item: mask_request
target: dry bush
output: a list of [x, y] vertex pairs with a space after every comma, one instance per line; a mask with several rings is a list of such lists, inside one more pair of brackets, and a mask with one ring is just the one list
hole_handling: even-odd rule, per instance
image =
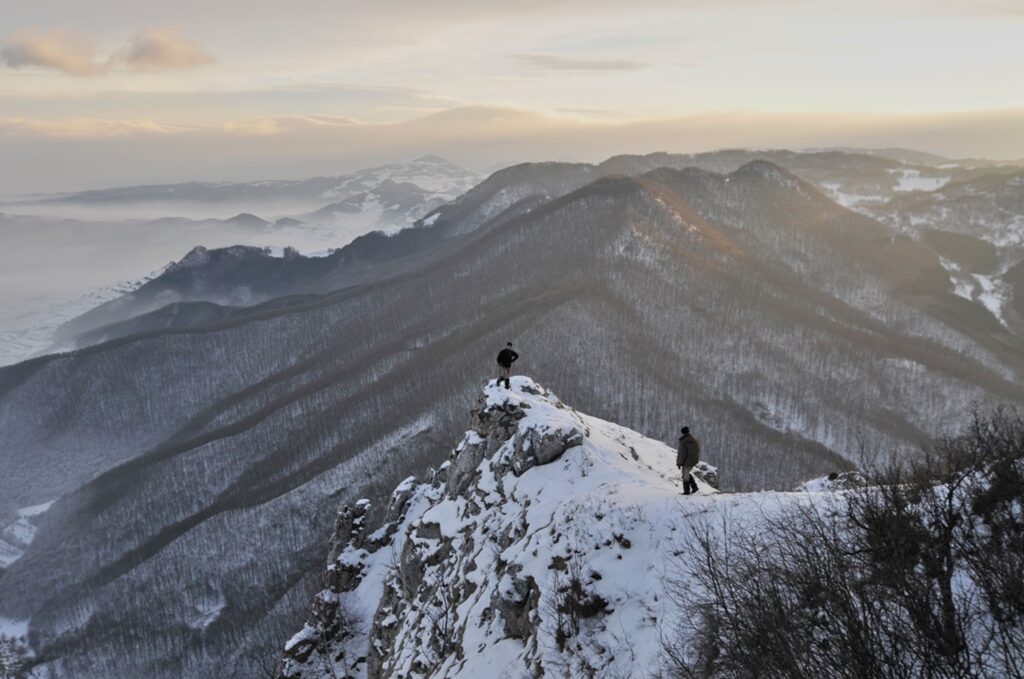
[[1024, 676], [1024, 508], [1022, 502], [1024, 459], [1024, 421], [1015, 410], [998, 410], [975, 417], [961, 435], [943, 439], [908, 461], [875, 474], [869, 486], [792, 510], [759, 524], [757, 530], [731, 524], [697, 527], [672, 587], [682, 622], [666, 641], [667, 674], [678, 677], [943, 678]]

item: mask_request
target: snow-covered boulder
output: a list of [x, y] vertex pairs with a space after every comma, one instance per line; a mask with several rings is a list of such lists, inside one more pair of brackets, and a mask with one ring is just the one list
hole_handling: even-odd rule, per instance
[[834, 492], [859, 488], [867, 486], [867, 480], [861, 472], [853, 470], [845, 472], [834, 472], [826, 476], [808, 480], [796, 488], [797, 492]]
[[692, 471], [693, 475], [703, 481], [712, 488], [717, 489], [720, 487], [720, 477], [718, 468], [709, 464], [705, 461], [699, 461]]

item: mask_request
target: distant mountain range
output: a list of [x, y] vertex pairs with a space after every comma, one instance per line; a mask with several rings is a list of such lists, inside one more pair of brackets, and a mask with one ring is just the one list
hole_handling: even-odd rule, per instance
[[294, 180], [269, 180], [237, 183], [221, 182], [190, 182], [174, 184], [146, 185], [85, 191], [55, 197], [50, 200], [78, 204], [121, 202], [132, 203], [151, 201], [160, 202], [268, 202], [304, 200], [314, 203], [334, 202], [375, 189], [385, 182], [413, 184], [428, 193], [450, 199], [471, 188], [480, 178], [477, 174], [453, 164], [437, 156], [426, 155], [407, 163], [399, 163], [361, 170], [350, 174]]
[[856, 154], [732, 151], [715, 154], [620, 156], [599, 164], [533, 163], [503, 169], [396, 234], [370, 233], [321, 258], [247, 248], [197, 249], [143, 286], [67, 326], [67, 335], [89, 347], [0, 369], [0, 509], [14, 522], [18, 509], [56, 501], [33, 519], [34, 540], [0, 577], [0, 617], [30, 622], [38, 663], [65, 676], [258, 676], [258, 657], [273, 657], [318, 587], [324, 545], [341, 502], [367, 496], [381, 508], [398, 482], [446, 459], [498, 349], [511, 340], [522, 355], [515, 372], [532, 375], [574, 406], [662, 441], [672, 439], [682, 423], [695, 426], [726, 490], [782, 488], [921, 441], [962, 421], [974, 403], [1024, 403], [1024, 322], [1021, 312], [1021, 270], [1011, 245], [987, 240], [993, 229], [968, 236], [982, 244], [958, 265], [982, 271], [1003, 303], [995, 313], [988, 297], [960, 295], [949, 268], [950, 237], [872, 217], [864, 203], [854, 211], [835, 202], [826, 184], [845, 195], [883, 195], [880, 205], [899, 199], [905, 171], [985, 184], [972, 169], [914, 167], [882, 157]]
[[[500, 170], [458, 199], [424, 212], [423, 192], [410, 185], [385, 182], [380, 193], [363, 194], [299, 218], [322, 224], [356, 217], [363, 220], [362, 232], [370, 231], [374, 220], [420, 226], [384, 246], [380, 234], [371, 234], [325, 257], [303, 258], [293, 251], [287, 264], [280, 262], [278, 253], [269, 250], [232, 248], [198, 264], [188, 257], [188, 277], [172, 266], [169, 274], [62, 326], [56, 335], [59, 342], [86, 345], [152, 327], [154, 315], [132, 324], [132, 318], [178, 302], [208, 302], [230, 306], [261, 303], [278, 296], [322, 293], [363, 280], [362, 274], [353, 275], [352, 260], [403, 255], [473, 230], [491, 219], [508, 219], [575, 190], [596, 179], [618, 174], [636, 176], [660, 167], [697, 168], [730, 173], [744, 163], [768, 156], [844, 205], [881, 220], [895, 230], [927, 245], [940, 254], [959, 295], [985, 304], [990, 310], [1009, 301], [1013, 291], [999, 277], [1024, 256], [1019, 235], [1024, 232], [1024, 203], [1020, 197], [1024, 170], [1008, 167], [991, 170], [914, 167], [882, 156], [833, 151], [807, 153], [738, 150], [691, 155], [657, 153], [644, 156], [617, 156], [597, 165], [578, 163], [527, 163]], [[983, 302], [984, 286], [971, 276], [965, 277], [958, 264], [983, 258], [988, 268], [972, 272], [994, 276]], [[208, 319], [207, 315], [180, 314], [176, 310], [165, 310], [159, 323], [165, 327], [190, 324], [197, 318]], [[272, 229], [278, 227], [251, 215], [241, 215], [217, 223], [244, 224], [251, 229]], [[906, 188], [907, 181], [935, 185], [937, 190], [923, 191]], [[287, 268], [291, 273], [283, 277], [269, 272]], [[101, 332], [91, 332], [112, 323], [117, 325]], [[390, 211], [380, 210], [385, 203], [393, 206]], [[908, 150], [900, 155], [917, 157]]]
[[[228, 183], [197, 183], [119, 188], [75, 194], [0, 207], [15, 213], [0, 215], [6, 251], [0, 254], [0, 271], [11, 258], [2, 287], [28, 289], [32, 294], [0, 294], [0, 366], [65, 346], [66, 333], [53, 334], [58, 325], [91, 308], [77, 302], [95, 298], [92, 307], [113, 297], [104, 291], [114, 287], [130, 293], [151, 272], [159, 273], [169, 260], [178, 260], [192, 245], [213, 248], [229, 245], [268, 247], [275, 254], [290, 246], [307, 253], [331, 251], [370, 231], [396, 232], [472, 187], [482, 177], [434, 156], [425, 156], [410, 162], [369, 169], [346, 175], [294, 181]], [[194, 298], [227, 303], [260, 301], [259, 294], [222, 296], [212, 289], [208, 295]], [[197, 218], [173, 217], [140, 217], [157, 211], [202, 215]], [[229, 214], [233, 208], [241, 211], [228, 219], [209, 218], [208, 213]], [[125, 310], [140, 314], [157, 308], [129, 305]], [[15, 285], [8, 277], [14, 268], [25, 270]], [[191, 297], [157, 299], [157, 307]], [[34, 262], [34, 274], [25, 269], [25, 262]], [[43, 216], [23, 215], [23, 211], [38, 211]]]

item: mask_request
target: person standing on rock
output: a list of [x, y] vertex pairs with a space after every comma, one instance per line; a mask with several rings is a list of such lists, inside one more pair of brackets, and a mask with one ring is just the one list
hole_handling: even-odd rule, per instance
[[504, 349], [500, 351], [497, 357], [497, 362], [500, 367], [500, 375], [497, 381], [497, 386], [501, 386], [502, 381], [504, 381], [507, 389], [511, 389], [510, 380], [510, 372], [512, 364], [520, 357], [512, 348], [512, 344], [510, 341]]
[[683, 481], [684, 495], [695, 494], [698, 489], [696, 482], [692, 475], [692, 470], [700, 460], [700, 442], [690, 431], [688, 425], [681, 428], [681, 435], [679, 439], [677, 457], [677, 465], [680, 469]]

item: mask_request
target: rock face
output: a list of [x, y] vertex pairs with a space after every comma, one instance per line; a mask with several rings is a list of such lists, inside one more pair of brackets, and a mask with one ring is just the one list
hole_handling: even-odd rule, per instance
[[419, 488], [414, 478], [410, 477], [396, 488], [386, 510], [384, 523], [381, 528], [367, 536], [367, 517], [372, 508], [368, 500], [360, 500], [351, 507], [344, 505], [339, 510], [329, 544], [328, 564], [323, 577], [323, 588], [314, 599], [302, 629], [287, 642], [278, 676], [330, 676], [329, 669], [336, 665], [354, 668], [366, 662], [365, 654], [359, 655], [354, 640], [360, 637], [359, 612], [343, 606], [346, 595], [359, 588], [367, 575], [374, 556], [393, 545], [396, 534], [404, 525], [410, 501], [419, 490], [421, 496], [436, 496], [436, 493], [427, 493], [428, 487]]
[[369, 536], [364, 533], [365, 501], [339, 511], [323, 589], [316, 597], [303, 629], [288, 642], [278, 677], [493, 677], [495, 667], [506, 667], [511, 676], [629, 676], [634, 660], [650, 668], [660, 652], [657, 624], [665, 616], [662, 568], [673, 547], [673, 534], [682, 503], [714, 501], [716, 493], [706, 482], [716, 476], [714, 466], [701, 467], [699, 496], [682, 500], [674, 450], [626, 429], [577, 413], [528, 378], [514, 378], [511, 391], [489, 385], [471, 413], [471, 426], [446, 463], [421, 484], [409, 478], [396, 489], [382, 527]]

